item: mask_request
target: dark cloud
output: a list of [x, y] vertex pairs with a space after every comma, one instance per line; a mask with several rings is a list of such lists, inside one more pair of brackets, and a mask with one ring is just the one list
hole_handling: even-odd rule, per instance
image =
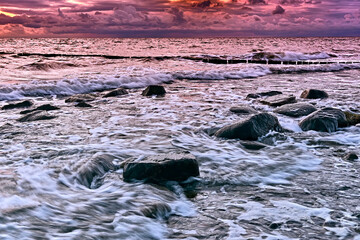
[[184, 17], [184, 12], [179, 9], [180, 8], [173, 7], [167, 12], [170, 13], [172, 16], [173, 14], [173, 20], [174, 24], [183, 24], [187, 22]]
[[273, 15], [277, 14], [281, 14], [285, 13], [285, 9], [279, 5], [275, 6], [277, 7], [272, 11], [272, 14], [275, 14]]
[[248, 3], [251, 5], [266, 4], [265, 0], [248, 0]]

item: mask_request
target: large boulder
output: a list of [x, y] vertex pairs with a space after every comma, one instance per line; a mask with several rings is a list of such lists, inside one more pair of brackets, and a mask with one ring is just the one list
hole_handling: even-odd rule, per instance
[[131, 160], [125, 163], [124, 168], [123, 174], [124, 180], [128, 182], [134, 180], [144, 180], [148, 182], [155, 182], [155, 183], [167, 181], [176, 181], [181, 182], [186, 180], [190, 177], [195, 177], [199, 176], [199, 167], [198, 163], [196, 159], [193, 155], [185, 153], [173, 153], [169, 154], [150, 156], [145, 158], [139, 161]]
[[327, 98], [328, 96], [328, 95], [325, 91], [321, 90], [313, 89], [306, 89], [308, 90], [304, 90], [301, 94], [300, 96], [301, 98], [310, 99], [318, 99]]
[[237, 138], [243, 140], [256, 140], [260, 137], [266, 134], [272, 130], [277, 131], [281, 131], [282, 129], [276, 116], [268, 113], [259, 113], [241, 121], [224, 127], [218, 130], [215, 134], [216, 137], [219, 137], [231, 139], [235, 139]]
[[333, 132], [337, 131], [339, 127], [344, 127], [348, 126], [348, 123], [345, 116], [344, 112], [339, 109], [333, 108], [328, 107], [314, 112], [302, 120], [300, 121], [299, 125], [302, 130], [305, 131], [311, 130], [323, 132]]
[[5, 105], [0, 109], [5, 110], [6, 110], [22, 108], [28, 108], [32, 106], [33, 104], [33, 102], [29, 100], [26, 100], [21, 102]]
[[277, 113], [292, 117], [297, 117], [306, 116], [317, 110], [313, 105], [306, 103], [296, 103], [292, 104], [287, 104], [280, 107], [274, 110], [275, 113]]
[[348, 111], [346, 111], [344, 112], [348, 123], [351, 126], [356, 125], [360, 123], [360, 114], [356, 114], [352, 112]]
[[236, 107], [232, 107], [231, 106], [230, 111], [237, 114], [254, 114], [258, 112], [253, 108], [248, 106], [237, 106]]
[[122, 88], [118, 88], [118, 89], [113, 90], [107, 93], [103, 96], [103, 98], [114, 97], [128, 94], [128, 91], [126, 89]]
[[142, 95], [145, 96], [154, 96], [152, 95], [162, 96], [166, 94], [165, 88], [163, 86], [157, 85], [152, 85], [148, 86], [144, 91], [143, 89]]
[[56, 118], [56, 116], [50, 115], [45, 112], [41, 111], [36, 111], [31, 113], [30, 113], [18, 119], [17, 121], [22, 122], [27, 122], [43, 120], [48, 120]]
[[296, 97], [292, 95], [287, 96], [285, 95], [274, 95], [276, 96], [272, 96], [265, 99], [260, 100], [260, 103], [271, 106], [276, 107], [281, 106], [287, 104], [296, 103]]

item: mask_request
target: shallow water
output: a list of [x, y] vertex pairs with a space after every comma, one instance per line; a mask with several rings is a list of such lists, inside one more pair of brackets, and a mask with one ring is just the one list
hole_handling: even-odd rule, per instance
[[[360, 111], [360, 72], [355, 64], [345, 65], [313, 65], [309, 66], [242, 64], [214, 64], [183, 59], [154, 60], [134, 59], [109, 60], [96, 57], [81, 58], [16, 57], [5, 53], [3, 60], [1, 96], [3, 100], [29, 98], [39, 105], [50, 103], [61, 108], [49, 113], [58, 117], [51, 120], [21, 123], [16, 121], [21, 110], [1, 110], [0, 141], [0, 239], [315, 239], [356, 239], [359, 233], [360, 211], [357, 202], [359, 195], [359, 161], [347, 162], [342, 157], [349, 151], [360, 152], [360, 128], [355, 126], [332, 133], [303, 132], [298, 126], [299, 119], [277, 115], [282, 126], [293, 131], [281, 133], [272, 132], [258, 140], [269, 145], [261, 150], [249, 150], [243, 147], [238, 140], [226, 140], [208, 136], [203, 129], [223, 126], [245, 117], [231, 113], [230, 106], [249, 105], [260, 111], [273, 112], [273, 108], [261, 104], [257, 101], [245, 99], [248, 93], [276, 90], [299, 97], [302, 90], [309, 88], [325, 89], [331, 97], [321, 100], [303, 100], [298, 98], [298, 102], [312, 102], [317, 108], [332, 106], [345, 110]], [[350, 51], [353, 59], [357, 55], [358, 39], [303, 39], [300, 44], [309, 48], [294, 47], [292, 39], [220, 39], [224, 43], [217, 49], [213, 39], [137, 39], [133, 40], [95, 39], [71, 39], [59, 45], [63, 40], [50, 39], [26, 41], [22, 40], [4, 40], [8, 46], [5, 51], [46, 53], [50, 52], [83, 53], [84, 46], [88, 54], [135, 55], [140, 56], [208, 54], [234, 56], [251, 54], [251, 49], [260, 47], [266, 52], [296, 51], [303, 56], [320, 52], [340, 55], [332, 58], [345, 58]], [[186, 150], [196, 156], [200, 165], [200, 178], [192, 197], [180, 185], [173, 183], [163, 186], [138, 183], [125, 183], [122, 179], [122, 169], [111, 171], [93, 181], [90, 188], [76, 180], [77, 172], [95, 157], [107, 154], [113, 156], [115, 164], [120, 165], [125, 159]], [[112, 98], [102, 98], [100, 93], [89, 109], [77, 108], [71, 103], [64, 103], [65, 95], [106, 89], [120, 86], [129, 86], [129, 95]], [[142, 88], [150, 84], [164, 82], [167, 93], [164, 97], [141, 97]], [[38, 60], [78, 64], [72, 67], [56, 64], [43, 70], [22, 68]], [[158, 204], [168, 206], [170, 210], [158, 211], [154, 219], [147, 217], [144, 210]], [[131, 47], [122, 51], [124, 44], [130, 43]], [[154, 46], [148, 50], [138, 46]], [[101, 45], [110, 50], [93, 47]], [[203, 46], [199, 50], [191, 45]], [[340, 43], [349, 48], [339, 48]]]

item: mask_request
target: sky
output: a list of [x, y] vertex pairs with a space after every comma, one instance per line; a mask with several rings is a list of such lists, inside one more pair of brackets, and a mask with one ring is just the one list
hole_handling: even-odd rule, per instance
[[360, 36], [360, 0], [141, 0], [10, 0], [0, 0], [0, 37], [268, 37], [348, 36]]

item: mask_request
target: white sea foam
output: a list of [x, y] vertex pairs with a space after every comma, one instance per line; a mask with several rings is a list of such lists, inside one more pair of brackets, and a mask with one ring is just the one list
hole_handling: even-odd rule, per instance
[[288, 51], [284, 51], [286, 52], [275, 52], [277, 53], [269, 52], [257, 52], [245, 55], [245, 58], [250, 60], [267, 60], [286, 61], [301, 61], [308, 60], [327, 59], [332, 57], [327, 53], [323, 52], [313, 53], [307, 53]]

